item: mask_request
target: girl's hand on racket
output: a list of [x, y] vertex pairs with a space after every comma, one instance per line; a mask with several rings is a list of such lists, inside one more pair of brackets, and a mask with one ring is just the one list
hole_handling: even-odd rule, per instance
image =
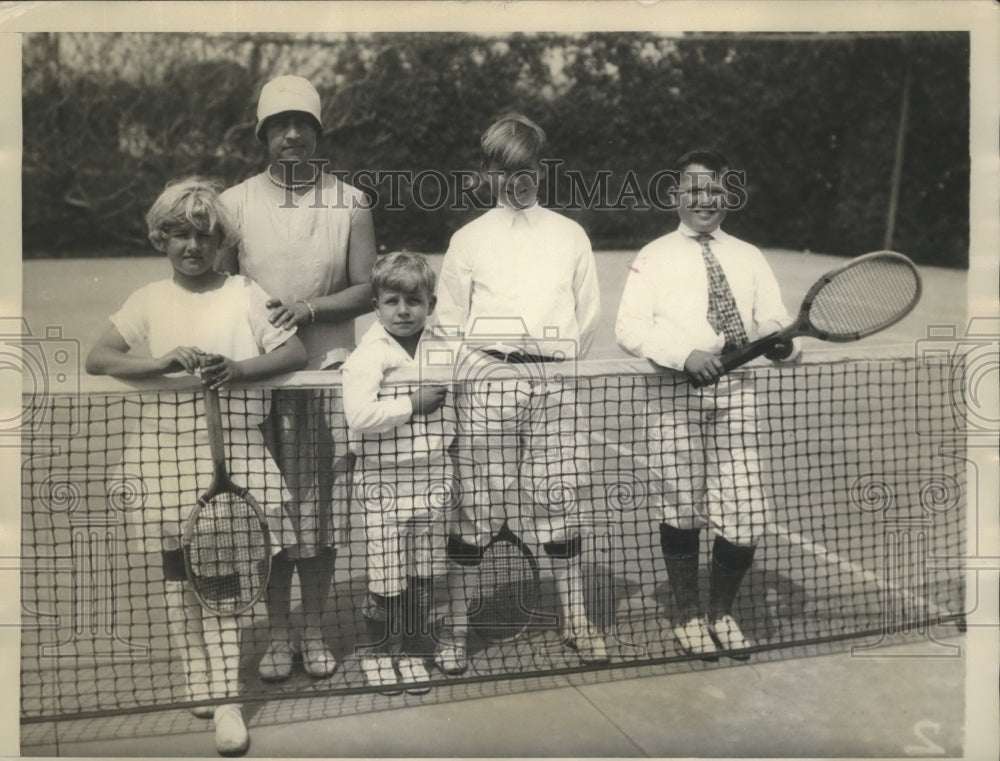
[[446, 400], [448, 388], [442, 385], [429, 385], [422, 387], [410, 394], [410, 398], [414, 414], [419, 414], [424, 415], [432, 413], [442, 407]]
[[712, 353], [694, 349], [688, 357], [684, 365], [684, 370], [690, 380], [697, 385], [711, 385], [717, 382], [724, 370], [721, 360], [718, 356]]
[[163, 372], [171, 372], [179, 370], [183, 370], [192, 375], [199, 369], [202, 359], [206, 355], [199, 348], [191, 346], [179, 346], [156, 359]]
[[217, 390], [227, 383], [233, 383], [242, 379], [243, 375], [237, 362], [227, 357], [216, 354], [207, 354], [203, 357], [201, 369], [201, 376], [203, 383], [213, 390]]
[[298, 301], [287, 304], [276, 298], [270, 298], [265, 305], [270, 311], [268, 319], [271, 324], [280, 328], [293, 328], [301, 324], [307, 324], [312, 322], [312, 313], [304, 302]]

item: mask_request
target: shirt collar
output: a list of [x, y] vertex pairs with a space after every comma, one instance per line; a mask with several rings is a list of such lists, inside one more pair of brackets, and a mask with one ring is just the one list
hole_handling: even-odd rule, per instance
[[[696, 232], [684, 223], [680, 223], [678, 229], [685, 237], [697, 239], [700, 234]], [[710, 234], [713, 240], [720, 241], [727, 240], [730, 236], [720, 228], [718, 228]]]
[[495, 210], [506, 225], [513, 227], [518, 218], [524, 219], [528, 223], [529, 227], [534, 227], [537, 223], [541, 214], [543, 213], [542, 207], [536, 201], [529, 206], [523, 209], [517, 209], [506, 205], [499, 200]]
[[[405, 352], [395, 337], [387, 331], [381, 323], [376, 319], [369, 330], [370, 336], [366, 335], [365, 337], [373, 341], [380, 341], [397, 348]], [[432, 332], [430, 320], [428, 320], [423, 329], [418, 345], [428, 338]]]
[[389, 333], [385, 330], [384, 326], [376, 319], [371, 326], [362, 339], [363, 341], [378, 342], [390, 342], [393, 340]]

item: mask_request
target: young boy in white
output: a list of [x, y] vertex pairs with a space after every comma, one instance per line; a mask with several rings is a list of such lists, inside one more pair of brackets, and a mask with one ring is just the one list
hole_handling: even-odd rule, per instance
[[[661, 513], [660, 536], [670, 585], [678, 610], [672, 631], [682, 651], [711, 659], [718, 653], [751, 647], [731, 613], [736, 594], [769, 518], [769, 503], [763, 489], [756, 445], [756, 404], [753, 378], [738, 374], [722, 377], [721, 355], [789, 324], [777, 282], [760, 250], [719, 230], [727, 211], [726, 158], [713, 151], [693, 151], [679, 158], [680, 183], [677, 189], [679, 229], [646, 245], [633, 261], [622, 297], [616, 325], [617, 342], [626, 352], [651, 360], [663, 372], [659, 398], [653, 393], [648, 401], [650, 504]], [[709, 526], [714, 534], [707, 620], [701, 611], [698, 590], [700, 529]], [[766, 356], [771, 360], [794, 359], [798, 350], [789, 342], [775, 347]]]
[[[456, 403], [462, 496], [458, 519], [449, 528], [451, 623], [443, 633], [437, 664], [448, 674], [462, 673], [467, 665], [467, 592], [463, 568], [473, 569], [481, 560], [483, 547], [507, 522], [511, 530], [538, 544], [550, 560], [560, 604], [562, 639], [586, 661], [607, 660], [604, 638], [590, 622], [585, 611], [581, 562], [581, 518], [578, 494], [588, 471], [585, 430], [577, 414], [573, 384], [549, 377], [552, 361], [582, 359], [594, 339], [600, 307], [595, 261], [587, 235], [578, 224], [537, 204], [538, 176], [546, 138], [540, 127], [520, 114], [508, 114], [489, 127], [481, 138], [483, 169], [490, 180], [498, 205], [455, 233], [444, 259], [439, 280], [437, 319], [443, 330], [454, 330], [463, 338], [465, 350], [458, 379], [464, 381]], [[490, 391], [478, 381], [511, 375], [525, 377], [506, 392]]]
[[[167, 187], [146, 215], [150, 239], [156, 249], [166, 254], [173, 268], [173, 277], [142, 287], [127, 299], [86, 359], [87, 372], [127, 378], [152, 377], [182, 371], [199, 373], [204, 383], [214, 388], [304, 368], [307, 352], [293, 330], [269, 324], [266, 293], [247, 277], [222, 275], [213, 269], [219, 245], [234, 241], [236, 234], [212, 185], [194, 177]], [[212, 465], [200, 395], [183, 394], [158, 400], [156, 416], [144, 411], [139, 429], [126, 444], [123, 472], [140, 475], [149, 497], [127, 528], [130, 550], [137, 553], [162, 551], [168, 627], [174, 644], [183, 658], [190, 700], [232, 698], [239, 692], [239, 632], [236, 618], [205, 614], [186, 584], [178, 540], [188, 514], [211, 481]], [[266, 511], [275, 552], [295, 537], [282, 505], [289, 498], [276, 463], [268, 456], [259, 427], [265, 414], [262, 395], [248, 391], [232, 395], [220, 394], [229, 468], [234, 481], [245, 485]], [[245, 752], [250, 744], [238, 704], [228, 703], [214, 708], [217, 751], [228, 756]], [[213, 716], [210, 709], [195, 709], [196, 715]], [[132, 352], [146, 345], [151, 357]]]
[[[412, 384], [401, 386], [383, 385], [389, 372], [401, 368], [420, 371], [423, 347], [429, 335], [424, 323], [435, 307], [433, 270], [423, 256], [397, 251], [378, 261], [371, 276], [377, 320], [342, 367], [345, 411], [352, 450], [358, 457], [355, 469], [355, 494], [363, 506], [367, 548], [369, 594], [364, 613], [371, 625], [372, 648], [362, 662], [367, 682], [391, 693], [398, 681], [412, 694], [426, 693], [429, 677], [424, 660], [434, 654], [427, 649], [432, 578], [445, 572], [445, 514], [454, 494], [452, 466], [447, 451], [455, 437], [455, 413], [443, 385]], [[401, 655], [392, 658], [398, 646]]]

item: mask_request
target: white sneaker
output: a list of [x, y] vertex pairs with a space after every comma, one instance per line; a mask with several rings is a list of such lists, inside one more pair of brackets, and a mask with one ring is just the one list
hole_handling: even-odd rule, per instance
[[568, 647], [576, 651], [584, 663], [603, 663], [609, 660], [604, 635], [587, 619], [578, 619], [562, 630], [562, 641]]
[[250, 739], [242, 717], [240, 706], [233, 704], [226, 704], [217, 707], [214, 712], [215, 734], [215, 741], [217, 752], [221, 755], [228, 756], [241, 755], [247, 751], [250, 745]]
[[[193, 683], [189, 682], [188, 687], [188, 696], [190, 701], [197, 701], [206, 700], [210, 698], [207, 685], [200, 681]], [[190, 713], [197, 718], [208, 719], [214, 718], [215, 706], [211, 705], [202, 705], [200, 706], [194, 706], [189, 709]]]
[[211, 705], [203, 705], [201, 706], [194, 706], [189, 709], [191, 714], [197, 718], [206, 719], [210, 719], [214, 717], [215, 713], [215, 707]]
[[447, 644], [441, 646], [435, 656], [434, 662], [437, 667], [446, 674], [451, 675], [459, 675], [465, 672], [468, 666], [466, 649], [464, 645], [456, 644]]
[[713, 661], [717, 659], [717, 650], [706, 622], [702, 617], [695, 617], [673, 627], [672, 632], [681, 651], [686, 654], [699, 656], [703, 660]]
[[301, 651], [304, 669], [308, 675], [316, 679], [324, 679], [330, 677], [336, 669], [338, 664], [334, 656], [321, 638], [303, 639]]
[[388, 656], [367, 656], [362, 658], [362, 666], [365, 679], [368, 685], [380, 688], [379, 692], [384, 695], [397, 695], [402, 693], [402, 689], [398, 687], [398, 677], [394, 667], [392, 658]]
[[261, 679], [265, 681], [273, 682], [286, 680], [291, 676], [293, 661], [293, 648], [290, 642], [284, 641], [272, 640], [258, 666], [258, 673]]
[[728, 656], [736, 660], [749, 660], [750, 653], [733, 653], [728, 651], [738, 651], [752, 647], [752, 643], [746, 639], [738, 625], [731, 615], [727, 614], [710, 622], [709, 626], [712, 635], [720, 650], [725, 651]]
[[401, 681], [405, 686], [405, 691], [409, 694], [414, 695], [427, 694], [430, 690], [430, 675], [427, 670], [422, 659], [413, 657], [403, 657], [397, 660], [396, 665]]

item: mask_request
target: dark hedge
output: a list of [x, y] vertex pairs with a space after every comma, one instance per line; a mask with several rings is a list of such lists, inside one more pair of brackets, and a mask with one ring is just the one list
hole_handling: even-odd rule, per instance
[[[969, 41], [966, 33], [875, 35], [713, 35], [667, 38], [641, 33], [596, 33], [587, 35], [532, 35], [396, 34], [353, 36], [325, 41], [268, 38], [264, 52], [311, 45], [310, 65], [266, 71], [260, 40], [212, 38], [208, 53], [190, 54], [197, 35], [180, 35], [156, 73], [137, 77], [66, 61], [54, 66], [52, 58], [66, 51], [52, 35], [27, 35], [24, 50], [23, 248], [25, 257], [95, 255], [146, 250], [142, 215], [168, 180], [196, 172], [232, 184], [260, 170], [266, 156], [252, 135], [254, 104], [260, 85], [275, 73], [301, 73], [320, 83], [327, 127], [319, 149], [338, 171], [384, 170], [477, 170], [479, 135], [497, 113], [522, 110], [547, 129], [552, 157], [563, 163], [542, 192], [555, 204], [571, 199], [572, 182], [565, 170], [577, 170], [584, 191], [606, 172], [608, 208], [567, 209], [588, 231], [596, 248], [635, 249], [674, 226], [673, 212], [642, 207], [649, 180], [690, 146], [717, 146], [746, 177], [747, 204], [726, 223], [732, 232], [760, 245], [852, 256], [882, 247], [888, 221], [891, 181], [904, 89], [909, 71], [909, 102], [893, 247], [923, 263], [967, 267], [969, 232]], [[374, 216], [380, 248], [443, 251], [452, 232], [479, 211], [417, 208], [411, 186], [401, 184], [398, 210], [388, 210], [388, 184], [380, 185]], [[434, 200], [436, 184], [428, 179], [424, 188]]]

